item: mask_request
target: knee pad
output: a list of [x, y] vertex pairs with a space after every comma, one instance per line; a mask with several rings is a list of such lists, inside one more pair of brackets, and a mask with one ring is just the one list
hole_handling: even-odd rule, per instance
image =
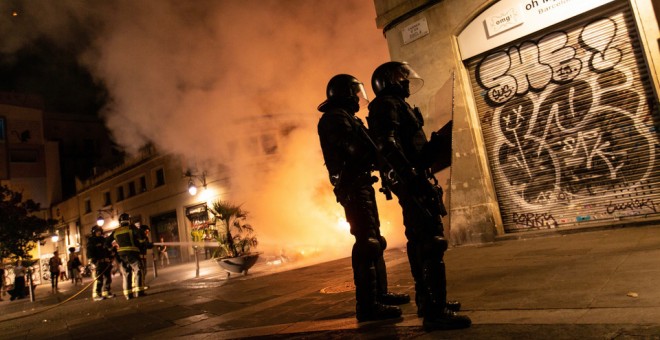
[[380, 244], [381, 251], [382, 251], [386, 250], [387, 246], [387, 242], [385, 238], [382, 235], [378, 237], [378, 240]]
[[443, 257], [444, 253], [448, 248], [448, 242], [444, 237], [440, 236], [435, 236], [424, 242], [424, 249], [425, 253], [436, 256]]
[[365, 239], [357, 240], [353, 247], [353, 256], [356, 256], [360, 258], [368, 258], [370, 259], [379, 257], [382, 253], [381, 246], [379, 240], [372, 237], [370, 237]]

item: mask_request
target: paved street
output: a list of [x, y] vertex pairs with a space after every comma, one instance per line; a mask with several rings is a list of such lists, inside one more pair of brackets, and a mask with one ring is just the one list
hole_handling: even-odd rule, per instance
[[[414, 304], [403, 305], [403, 319], [386, 322], [357, 323], [354, 317], [354, 295], [350, 257], [301, 268], [281, 271], [263, 261], [252, 268], [247, 276], [233, 275], [229, 278], [213, 261], [201, 261], [200, 278], [195, 278], [195, 263], [173, 266], [160, 270], [158, 279], [149, 272], [149, 296], [129, 301], [120, 298], [92, 303], [89, 289], [68, 301], [80, 288], [64, 282], [58, 295], [50, 294], [50, 285], [37, 287], [35, 303], [27, 300], [0, 302], [0, 337], [4, 339], [80, 338], [111, 339], [135, 338], [144, 339], [160, 338], [213, 339], [257, 337], [275, 339], [337, 339], [350, 338], [373, 339], [533, 339], [660, 339], [660, 225], [582, 231], [573, 233], [561, 231], [529, 234], [522, 239], [511, 237], [488, 244], [453, 248], [446, 253], [450, 298], [461, 300], [465, 314], [472, 318], [473, 326], [467, 330], [423, 332]], [[391, 291], [413, 293], [413, 286], [405, 252], [401, 249], [389, 249], [386, 254]], [[114, 292], [120, 293], [120, 276], [115, 275]]]

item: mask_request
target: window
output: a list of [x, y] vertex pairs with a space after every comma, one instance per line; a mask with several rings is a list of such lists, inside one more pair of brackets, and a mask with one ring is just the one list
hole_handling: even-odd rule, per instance
[[107, 191], [103, 193], [103, 198], [104, 206], [108, 206], [112, 204], [110, 192], [108, 191]]
[[136, 186], [134, 181], [132, 181], [128, 183], [128, 197], [131, 197], [136, 195]]
[[156, 174], [155, 183], [155, 187], [157, 187], [161, 186], [165, 184], [164, 170], [162, 168], [157, 170], [156, 169], [155, 176]]
[[92, 211], [91, 208], [91, 203], [90, 199], [85, 199], [84, 202], [84, 212], [86, 213], [90, 213]]
[[139, 184], [140, 192], [146, 192], [147, 190], [147, 185], [146, 178], [147, 177], [143, 176], [139, 178]]
[[117, 186], [117, 201], [121, 201], [124, 200], [125, 197], [124, 192], [124, 188], [123, 186], [119, 186], [118, 188]]

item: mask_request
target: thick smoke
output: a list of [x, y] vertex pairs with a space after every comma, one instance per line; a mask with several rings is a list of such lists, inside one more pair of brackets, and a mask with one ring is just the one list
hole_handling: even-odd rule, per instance
[[[135, 1], [131, 0], [99, 1], [58, 0], [14, 2], [24, 19], [18, 34], [3, 38], [1, 52], [10, 53], [38, 38], [45, 37], [61, 44], [75, 46], [77, 41], [86, 44], [78, 59], [108, 90], [111, 100], [102, 114], [117, 143], [131, 153], [150, 141], [161, 151], [181, 156], [185, 163], [219, 176], [216, 170], [220, 164], [228, 170], [232, 185], [227, 197], [222, 198], [244, 203], [244, 208], [251, 212], [261, 243], [266, 246], [287, 247], [298, 244], [340, 249], [341, 255], [349, 256], [352, 239], [347, 230], [337, 229], [337, 218], [344, 215], [329, 187], [316, 132], [316, 124], [320, 115], [316, 108], [325, 98], [325, 87], [330, 77], [338, 73], [352, 73], [368, 85], [372, 70], [389, 58], [385, 39], [375, 25], [375, 10], [372, 2], [361, 0], [326, 1], [320, 0]], [[283, 125], [274, 129], [285, 131], [277, 141], [277, 157], [268, 158], [267, 166], [254, 155], [236, 151], [236, 144], [258, 135], [264, 121]], [[380, 208], [384, 231], [391, 244], [401, 244], [400, 211], [396, 204], [381, 202]]]

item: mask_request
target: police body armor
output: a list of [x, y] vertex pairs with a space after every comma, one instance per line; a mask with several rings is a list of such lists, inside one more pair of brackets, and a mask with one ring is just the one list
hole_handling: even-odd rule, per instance
[[[379, 164], [383, 180], [383, 186], [387, 187], [396, 193], [398, 197], [413, 201], [414, 209], [430, 219], [437, 220], [437, 215], [444, 216], [448, 214], [442, 201], [442, 191], [431, 171], [431, 165], [438, 160], [431, 153], [439, 145], [446, 146], [445, 139], [440, 143], [429, 143], [423, 129], [424, 119], [418, 108], [413, 108], [399, 96], [383, 94], [375, 98], [369, 106], [370, 113], [367, 119], [382, 159]], [[446, 155], [451, 153], [450, 148], [442, 153], [444, 161]]]
[[349, 113], [345, 110], [332, 105], [323, 115], [319, 121], [318, 128], [325, 164], [328, 170], [331, 182], [334, 188], [339, 202], [346, 197], [347, 191], [356, 186], [374, 184], [370, 173], [374, 169], [375, 159], [375, 151], [363, 138], [359, 130], [360, 127], [364, 128], [360, 118]]

